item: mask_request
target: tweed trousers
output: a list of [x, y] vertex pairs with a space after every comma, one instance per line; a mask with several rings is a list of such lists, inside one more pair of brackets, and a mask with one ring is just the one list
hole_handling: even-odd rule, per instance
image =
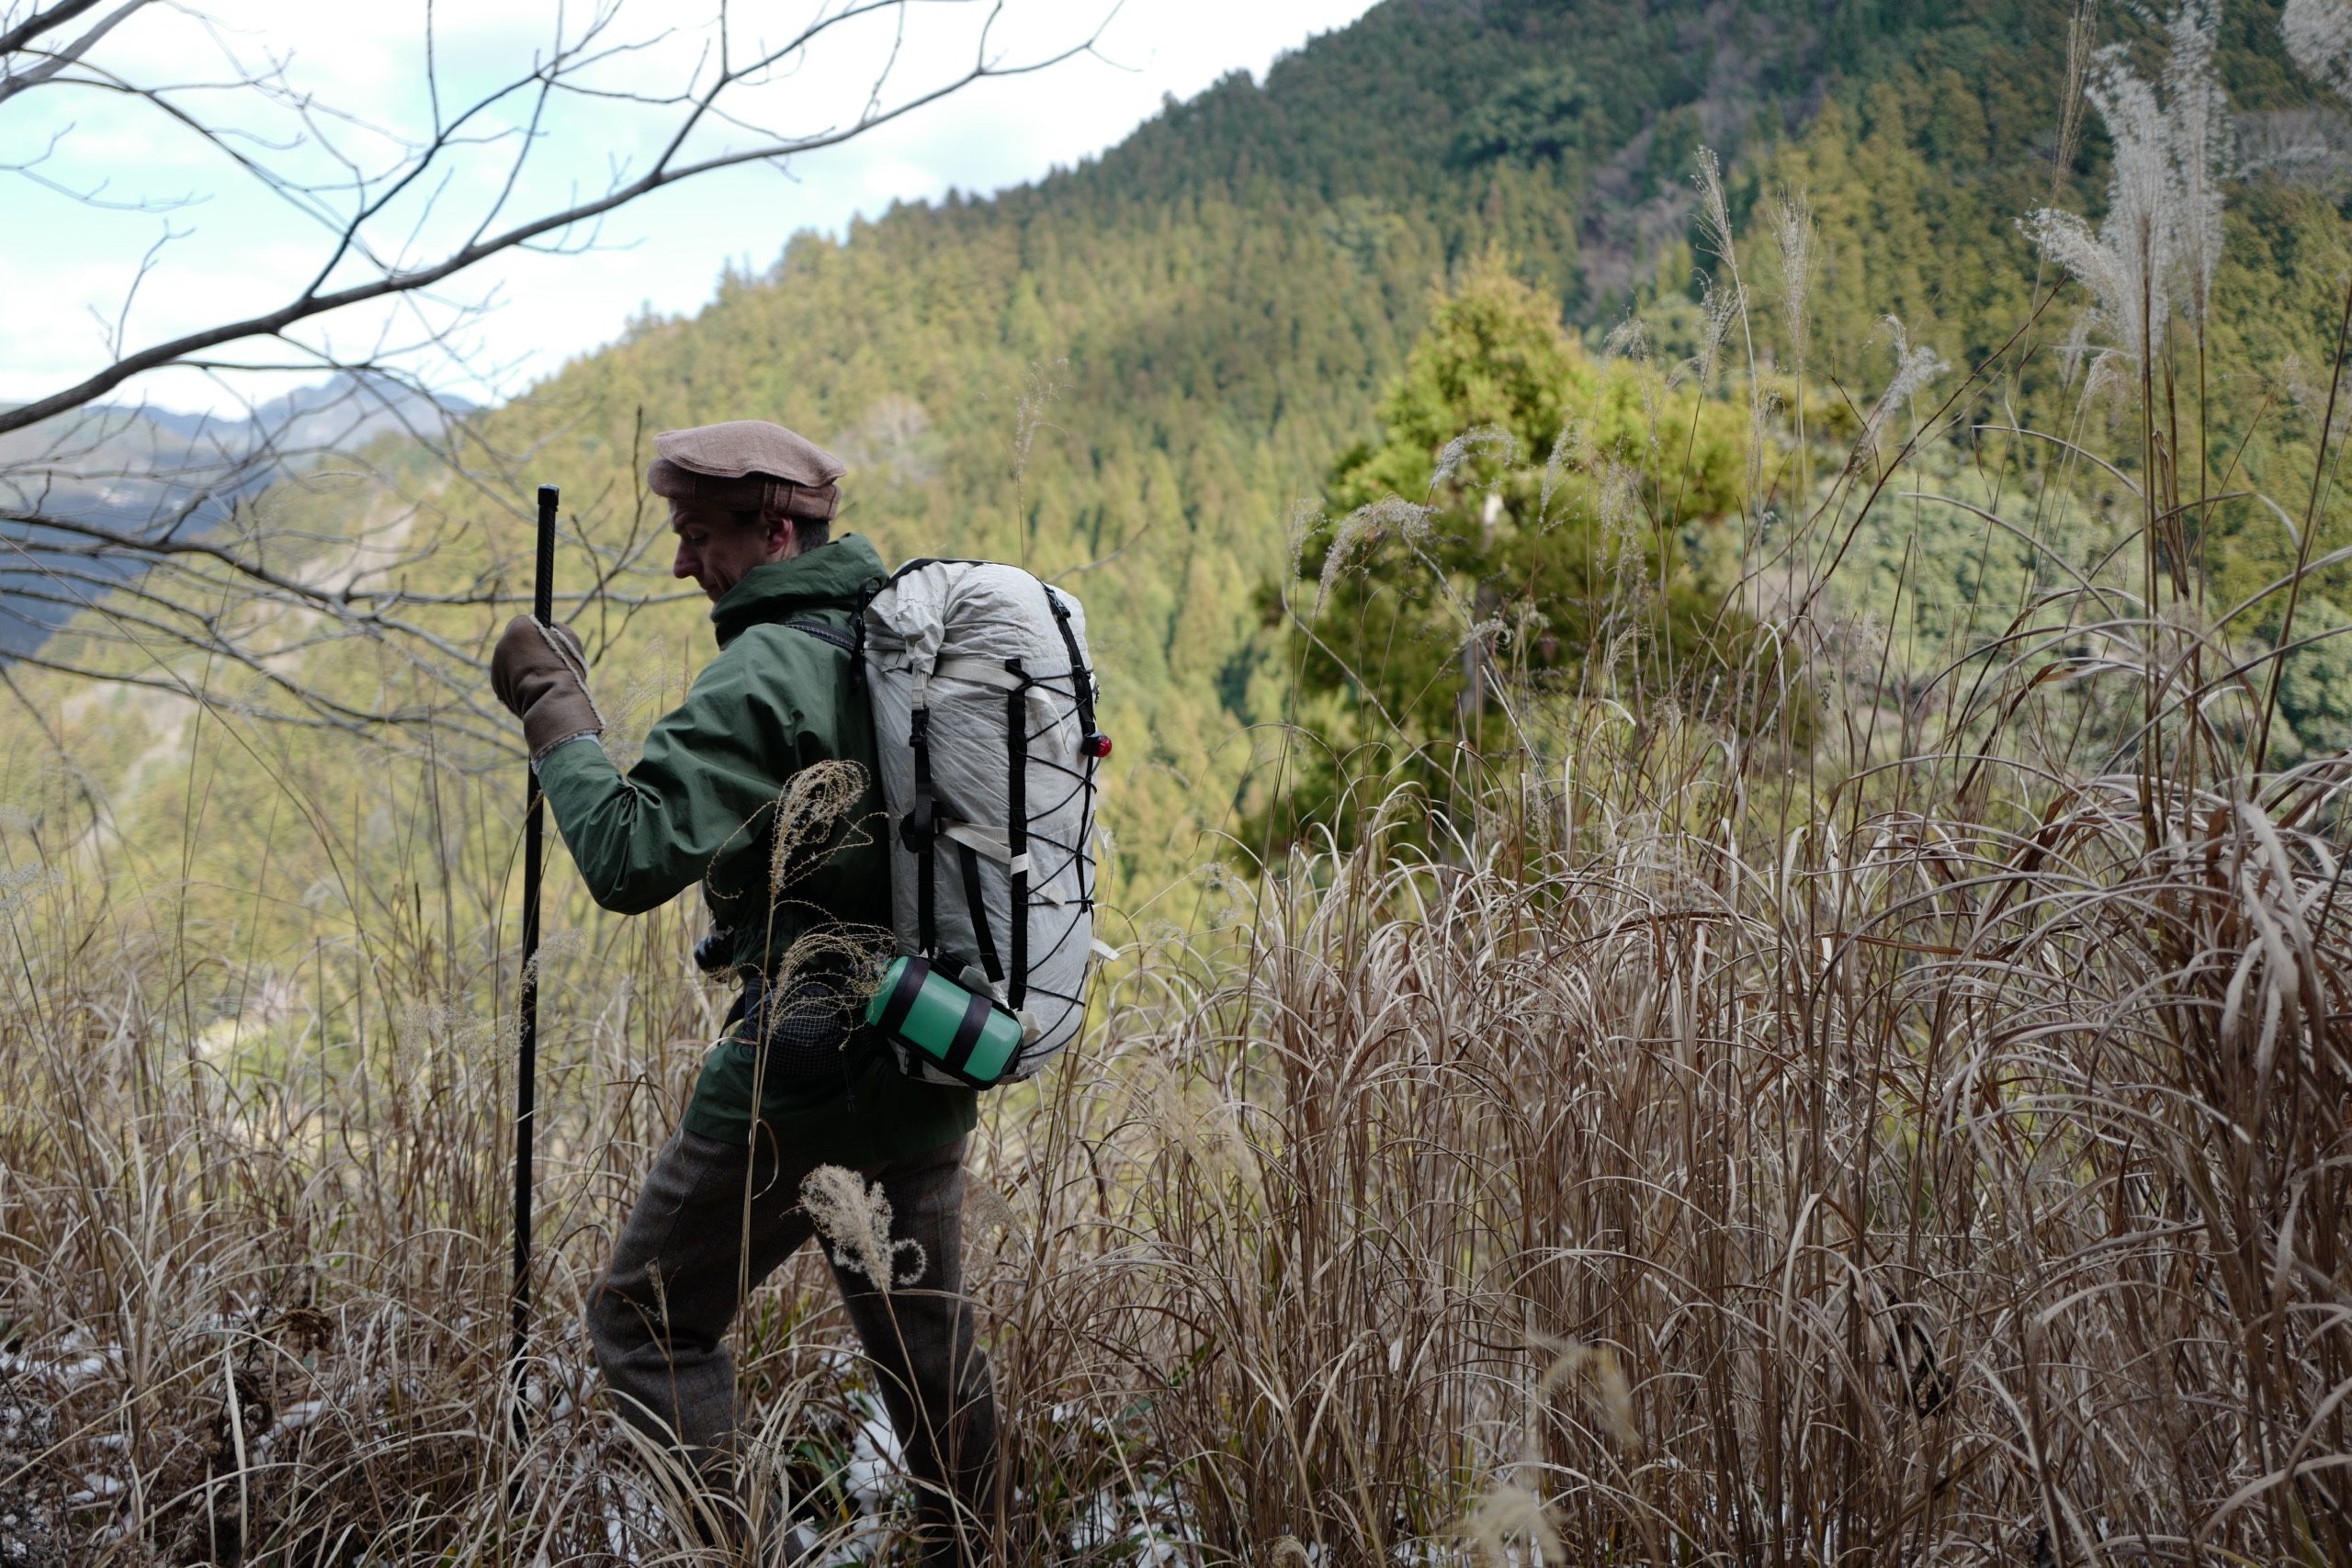
[[[662, 1150], [621, 1232], [610, 1267], [591, 1298], [587, 1322], [596, 1359], [625, 1418], [657, 1441], [678, 1448], [708, 1478], [730, 1476], [737, 1437], [736, 1375], [724, 1337], [745, 1296], [812, 1236], [815, 1221], [799, 1204], [802, 1181], [813, 1166], [770, 1148], [753, 1152], [679, 1128]], [[945, 1565], [984, 1562], [992, 1530], [996, 1420], [989, 1367], [975, 1340], [973, 1309], [960, 1293], [964, 1139], [938, 1149], [858, 1172], [889, 1201], [892, 1243], [903, 1271], [884, 1290], [829, 1247], [827, 1255], [850, 1320], [860, 1337], [916, 1485], [923, 1563]]]

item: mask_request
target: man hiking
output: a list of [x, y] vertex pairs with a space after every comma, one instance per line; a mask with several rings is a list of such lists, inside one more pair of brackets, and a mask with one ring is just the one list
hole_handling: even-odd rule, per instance
[[824, 1164], [853, 1169], [888, 1205], [888, 1237], [859, 1247], [830, 1234], [829, 1261], [916, 1481], [924, 1563], [978, 1562], [992, 1479], [996, 1432], [989, 1376], [960, 1286], [963, 1155], [977, 1112], [973, 1089], [915, 1082], [862, 1021], [861, 956], [887, 951], [892, 915], [872, 719], [847, 644], [862, 594], [888, 575], [869, 542], [854, 535], [828, 540], [843, 465], [797, 434], [765, 422], [741, 421], [658, 434], [648, 486], [669, 502], [677, 544], [673, 570], [708, 594], [718, 649], [680, 706], [655, 724], [626, 774], [606, 757], [577, 637], [518, 615], [500, 637], [491, 666], [496, 695], [521, 718], [534, 770], [575, 863], [598, 904], [624, 914], [651, 909], [701, 881], [717, 929], [695, 955], [742, 986], [679, 1126], [657, 1156], [587, 1311], [594, 1355], [628, 1420], [687, 1456], [713, 1484], [732, 1486], [737, 1430], [735, 1376], [724, 1335], [746, 1295], [810, 1237], [816, 1223], [800, 1202], [804, 1178]]

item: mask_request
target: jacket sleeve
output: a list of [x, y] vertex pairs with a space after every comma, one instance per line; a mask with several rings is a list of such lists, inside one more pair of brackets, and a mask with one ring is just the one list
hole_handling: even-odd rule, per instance
[[753, 631], [738, 639], [698, 676], [683, 705], [658, 721], [647, 736], [639, 761], [623, 776], [599, 745], [575, 744], [557, 748], [540, 764], [539, 783], [582, 879], [599, 906], [635, 914], [655, 908], [697, 882], [723, 851], [739, 846], [739, 835], [762, 831], [761, 813], [774, 806], [785, 783], [805, 761], [811, 740], [797, 707], [773, 682], [759, 679], [763, 639]]

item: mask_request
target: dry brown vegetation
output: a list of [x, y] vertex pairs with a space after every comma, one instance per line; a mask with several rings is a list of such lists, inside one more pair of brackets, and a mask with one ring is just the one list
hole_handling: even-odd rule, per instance
[[[1804, 451], [1750, 366], [1758, 478], [1740, 594], [1780, 641], [1702, 711], [1623, 686], [1521, 703], [1513, 753], [1469, 760], [1443, 807], [1368, 778], [1363, 833], [1241, 874], [1210, 867], [1185, 930], [1135, 929], [1082, 1048], [1038, 1087], [998, 1096], [985, 1120], [968, 1251], [1004, 1408], [1016, 1562], [2271, 1563], [2352, 1562], [2352, 1093], [2341, 755], [2272, 764], [2273, 658], [2204, 609], [2185, 533], [2205, 499], [2170, 461], [2098, 507], [2071, 444], [1978, 433], [1976, 487], [1935, 460], [1950, 400], [1896, 448], [1925, 362], [1792, 526], [1769, 521], [1782, 454]], [[503, 1359], [512, 963], [498, 865], [427, 852], [371, 916], [330, 919], [245, 1036], [209, 1024], [224, 963], [173, 885], [109, 860], [108, 839], [28, 832], [0, 883], [0, 1254], [12, 1339], [0, 1388], [0, 1532], [22, 1562], [366, 1563], [695, 1562], [689, 1491], [600, 1405], [577, 1325], [582, 1293], [715, 1019], [676, 912], [568, 929], [545, 955], [539, 1309], [518, 1433]], [[889, 1502], [831, 1294], [807, 1257], [756, 1298], [738, 1328], [762, 1528], [791, 1510], [847, 1551], [888, 1553]], [[1892, 497], [1945, 485], [2045, 552], [2050, 570], [1947, 667], [1918, 672], [1894, 633], [1836, 616], [1838, 562]], [[384, 786], [401, 811], [497, 818], [507, 782], [434, 777], [423, 762]], [[2155, 426], [2154, 375], [2110, 425], [2139, 440]], [[323, 811], [309, 824], [329, 861], [358, 853]]]
[[[1538, 788], [1440, 860], [1380, 835], [1225, 892], [1223, 926], [1150, 953], [1118, 976], [1081, 1059], [993, 1114], [970, 1247], [1024, 1496], [1016, 1561], [1130, 1561], [1146, 1533], [1185, 1542], [1184, 1561], [1261, 1561], [1292, 1540], [1336, 1562], [1442, 1558], [1509, 1535], [1576, 1561], [2346, 1561], [2347, 1536], [2346, 958], [2324, 765], [2247, 799], [2118, 776], [2034, 783], [2030, 816], [1996, 790], [1974, 815], [1884, 802], [1766, 834], [1722, 748], [1611, 720], [1578, 737], [1577, 789]], [[503, 1371], [505, 1071], [493, 964], [465, 971], [397, 932], [371, 935], [355, 1017], [264, 1073], [192, 1049], [170, 948], [76, 925], [74, 883], [17, 888], [1, 1143], [12, 1316], [10, 1506], [80, 1543], [54, 1562], [599, 1562], [624, 1537], [642, 1561], [684, 1560], [685, 1533], [586, 1385], [577, 1308], [636, 1171], [666, 1126], [673, 1086], [642, 1081], [643, 1042], [694, 1040], [708, 1024], [657, 931], [615, 926], [613, 950], [551, 954], [546, 1250], [526, 1442], [510, 1436]], [[745, 1382], [776, 1490], [850, 1528], [841, 1476], [859, 1421], [836, 1376], [846, 1337], [806, 1258], [744, 1320]], [[1947, 758], [1892, 769], [1925, 795]]]

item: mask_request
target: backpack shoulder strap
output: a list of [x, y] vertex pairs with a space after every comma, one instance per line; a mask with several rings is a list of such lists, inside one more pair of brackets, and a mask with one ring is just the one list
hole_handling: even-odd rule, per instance
[[793, 619], [783, 623], [786, 626], [802, 632], [845, 652], [855, 654], [860, 651], [857, 641], [849, 634], [842, 632], [821, 622], [808, 619]]

